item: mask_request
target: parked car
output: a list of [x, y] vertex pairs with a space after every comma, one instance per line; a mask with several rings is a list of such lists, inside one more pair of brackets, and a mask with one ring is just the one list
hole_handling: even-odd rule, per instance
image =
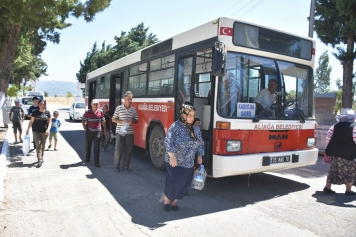
[[20, 105], [24, 111], [25, 115], [25, 118], [29, 118], [28, 113], [28, 111], [31, 105], [32, 107], [33, 103], [32, 98], [34, 97], [23, 97], [20, 102], [21, 102]]
[[81, 120], [84, 114], [85, 110], [85, 103], [83, 102], [75, 102], [71, 105], [69, 113], [69, 119], [73, 120], [73, 121], [77, 120]]

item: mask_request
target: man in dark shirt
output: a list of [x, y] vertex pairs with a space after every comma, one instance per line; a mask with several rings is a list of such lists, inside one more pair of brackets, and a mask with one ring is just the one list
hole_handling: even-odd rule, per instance
[[[31, 118], [33, 113], [34, 112], [38, 110], [39, 110], [39, 106], [38, 105], [39, 101], [38, 97], [34, 96], [32, 99], [33, 103], [32, 107], [31, 105], [28, 112], [28, 116]], [[35, 140], [33, 140], [34, 148], [35, 149], [36, 149], [36, 145]]]
[[28, 116], [32, 117], [33, 112], [37, 110], [39, 110], [39, 108], [38, 104], [39, 100], [38, 97], [34, 96], [32, 99], [33, 103], [32, 107], [31, 105], [28, 112]]
[[[20, 106], [19, 99], [16, 98], [14, 102], [15, 102], [15, 106], [12, 107], [10, 111], [9, 117], [13, 124], [13, 130], [15, 138], [15, 144], [18, 143], [18, 140], [19, 139], [20, 142], [22, 142], [22, 123], [24, 119], [24, 112], [22, 108]], [[17, 139], [17, 130], [19, 131], [19, 135], [18, 139]]]
[[99, 154], [100, 148], [99, 150], [101, 136], [100, 135], [102, 126], [100, 125], [103, 125], [104, 132], [104, 136], [106, 136], [106, 126], [104, 114], [102, 110], [98, 109], [98, 104], [99, 106], [98, 100], [94, 99], [91, 102], [91, 104], [92, 108], [86, 111], [82, 119], [82, 125], [85, 133], [86, 149], [86, 162], [90, 162], [91, 148], [92, 143], [94, 142], [94, 159], [95, 167], [99, 168], [100, 167], [99, 160]]

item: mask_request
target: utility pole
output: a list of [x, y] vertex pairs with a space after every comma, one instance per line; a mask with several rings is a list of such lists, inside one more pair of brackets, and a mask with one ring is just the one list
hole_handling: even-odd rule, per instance
[[308, 36], [312, 38], [313, 38], [313, 33], [314, 23], [315, 7], [315, 0], [311, 0], [310, 14], [309, 25], [309, 32]]

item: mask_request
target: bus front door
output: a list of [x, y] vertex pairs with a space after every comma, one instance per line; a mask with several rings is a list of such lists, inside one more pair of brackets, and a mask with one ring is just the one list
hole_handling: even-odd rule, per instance
[[178, 67], [177, 85], [176, 96], [175, 114], [175, 118], [176, 120], [180, 118], [180, 113], [181, 105], [186, 102], [192, 102], [193, 96], [191, 91], [191, 86], [193, 79], [193, 56], [186, 56], [179, 58]]
[[88, 99], [87, 104], [88, 102], [88, 109], [91, 109], [91, 102], [94, 98], [95, 100], [96, 84], [96, 80], [92, 81], [90, 81], [89, 84], [89, 88]]
[[[114, 114], [115, 110], [118, 105], [121, 105], [122, 91], [122, 84], [123, 72], [119, 72], [112, 75], [111, 76], [110, 83], [110, 87], [109, 106], [109, 112], [111, 116]], [[112, 133], [115, 134], [116, 127], [116, 123], [112, 123]]]

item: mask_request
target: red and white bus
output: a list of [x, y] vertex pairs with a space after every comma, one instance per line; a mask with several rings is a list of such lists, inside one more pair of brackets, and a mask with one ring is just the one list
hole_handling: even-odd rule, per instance
[[[99, 99], [100, 105], [109, 104], [112, 113], [118, 103], [122, 102], [122, 95], [129, 90], [134, 94], [133, 105], [138, 112], [139, 123], [134, 126], [135, 137], [134, 144], [144, 149], [157, 169], [164, 169], [165, 146], [164, 139], [169, 127], [179, 116], [179, 109], [182, 103], [189, 101], [194, 105], [201, 122], [200, 126], [205, 143], [205, 156], [202, 160], [210, 177], [220, 177], [263, 172], [298, 167], [317, 163], [318, 151], [315, 147], [314, 131], [316, 124], [314, 113], [313, 78], [315, 43], [311, 38], [303, 37], [235, 19], [222, 17], [121, 58], [88, 74], [86, 84], [86, 103], [90, 105], [92, 99]], [[268, 80], [276, 78], [278, 94], [263, 112], [257, 111], [254, 99], [261, 89], [267, 88]]]

